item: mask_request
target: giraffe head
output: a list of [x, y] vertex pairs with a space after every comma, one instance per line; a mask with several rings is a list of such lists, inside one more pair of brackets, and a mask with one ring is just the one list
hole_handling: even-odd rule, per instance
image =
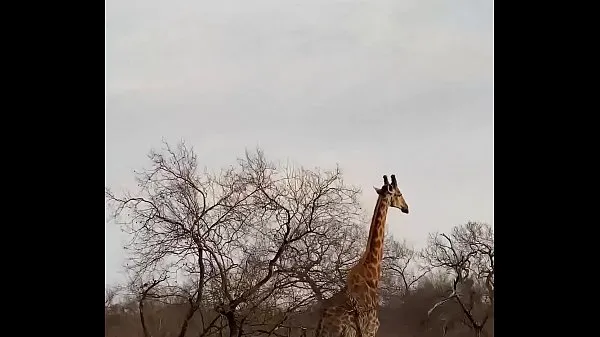
[[381, 196], [388, 199], [391, 207], [399, 208], [403, 213], [409, 214], [409, 208], [401, 192], [398, 187], [396, 177], [392, 173], [391, 178], [391, 184], [390, 184], [386, 175], [383, 176], [384, 183], [381, 189], [375, 188], [376, 192]]

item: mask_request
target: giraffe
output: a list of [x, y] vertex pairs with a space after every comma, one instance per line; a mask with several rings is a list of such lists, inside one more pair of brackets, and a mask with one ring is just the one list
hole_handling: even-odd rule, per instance
[[409, 208], [398, 187], [395, 175], [391, 175], [391, 185], [386, 175], [383, 176], [384, 183], [381, 189], [374, 188], [378, 195], [371, 223], [369, 234], [365, 251], [356, 265], [350, 269], [346, 279], [346, 284], [344, 288], [329, 299], [325, 301], [316, 332], [316, 337], [374, 337], [379, 327], [379, 320], [377, 314], [379, 299], [378, 290], [383, 252], [383, 243], [388, 207], [399, 208], [405, 214], [409, 214]]

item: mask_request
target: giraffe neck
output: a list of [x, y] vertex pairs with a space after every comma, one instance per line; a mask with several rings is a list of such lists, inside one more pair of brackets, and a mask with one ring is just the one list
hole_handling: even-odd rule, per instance
[[368, 241], [362, 260], [363, 264], [374, 267], [375, 275], [375, 281], [378, 281], [380, 276], [380, 268], [383, 252], [383, 243], [385, 232], [385, 226], [389, 205], [389, 201], [386, 197], [379, 196], [379, 197], [375, 206], [373, 217], [371, 223]]

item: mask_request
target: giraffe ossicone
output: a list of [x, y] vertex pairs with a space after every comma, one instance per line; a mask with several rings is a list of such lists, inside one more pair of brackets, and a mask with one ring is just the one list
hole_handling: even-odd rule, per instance
[[378, 196], [371, 223], [366, 247], [362, 256], [356, 265], [350, 269], [346, 279], [346, 284], [343, 290], [337, 293], [325, 302], [321, 313], [316, 332], [316, 337], [375, 337], [379, 327], [378, 310], [379, 302], [378, 289], [381, 272], [381, 262], [383, 255], [383, 245], [388, 207], [399, 208], [405, 214], [409, 214], [409, 208], [398, 186], [396, 178], [392, 173], [390, 183], [387, 176], [383, 175], [383, 184], [381, 188], [375, 188]]

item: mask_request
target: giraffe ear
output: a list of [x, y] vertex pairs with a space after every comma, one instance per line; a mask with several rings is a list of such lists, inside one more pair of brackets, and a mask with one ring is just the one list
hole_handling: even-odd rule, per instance
[[375, 189], [376, 193], [381, 195], [383, 192], [383, 190], [376, 187], [372, 187]]

